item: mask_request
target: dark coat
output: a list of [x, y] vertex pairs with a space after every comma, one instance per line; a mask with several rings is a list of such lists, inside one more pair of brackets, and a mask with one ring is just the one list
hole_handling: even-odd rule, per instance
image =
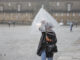
[[[37, 51], [37, 55], [41, 56], [42, 51], [45, 50], [46, 52], [46, 57], [52, 57], [54, 52], [55, 51], [51, 52], [47, 52], [46, 48], [47, 44], [45, 39], [46, 35], [52, 40], [53, 40], [55, 41], [48, 43], [51, 44], [56, 44], [57, 42], [57, 40], [55, 32], [48, 32], [47, 34], [44, 32], [42, 32], [42, 34], [38, 47]], [[57, 51], [57, 45], [55, 50]]]

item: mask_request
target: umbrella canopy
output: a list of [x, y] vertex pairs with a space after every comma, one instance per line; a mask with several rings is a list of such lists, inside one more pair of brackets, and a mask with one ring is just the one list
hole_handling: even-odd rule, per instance
[[55, 19], [42, 7], [37, 14], [34, 19], [32, 23], [32, 27], [31, 25], [32, 31], [40, 31], [38, 29], [41, 24], [41, 21], [45, 20], [47, 22], [51, 23], [54, 27], [54, 28], [58, 26], [59, 25], [57, 21], [55, 20], [57, 19]]

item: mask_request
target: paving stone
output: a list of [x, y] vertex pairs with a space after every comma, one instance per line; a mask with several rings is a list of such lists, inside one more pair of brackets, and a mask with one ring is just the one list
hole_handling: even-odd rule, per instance
[[[38, 35], [34, 34], [30, 34], [30, 26], [14, 26], [16, 27], [11, 26], [10, 28], [7, 26], [2, 26], [1, 24], [0, 29], [0, 54], [1, 52], [0, 56], [0, 60], [41, 60], [41, 57], [37, 56], [36, 52], [37, 50], [38, 45], [40, 38], [41, 35], [39, 34], [40, 35], [36, 34]], [[54, 59], [55, 60], [80, 60], [80, 54], [79, 54], [80, 52], [79, 47], [80, 49], [79, 45], [80, 46], [78, 42], [77, 44], [77, 39], [79, 43], [79, 40], [78, 40], [80, 37], [80, 27], [74, 28], [72, 33], [71, 31], [70, 33], [69, 28], [69, 26], [63, 26], [61, 27], [56, 30], [55, 30], [58, 41], [57, 46], [58, 46], [58, 50], [59, 52], [55, 54]]]
[[70, 56], [61, 56], [57, 59], [60, 60], [72, 60], [72, 57]]

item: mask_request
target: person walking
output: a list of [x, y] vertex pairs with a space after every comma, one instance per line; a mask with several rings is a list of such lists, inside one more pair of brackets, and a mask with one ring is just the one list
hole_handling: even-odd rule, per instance
[[38, 47], [37, 51], [37, 55], [40, 56], [41, 56], [41, 60], [46, 60], [47, 57], [48, 59], [49, 60], [53, 60], [54, 53], [58, 52], [57, 45], [56, 46], [57, 40], [56, 35], [54, 31], [51, 29], [53, 28], [52, 24], [48, 23], [46, 24], [45, 25], [45, 31], [41, 32], [42, 34]]
[[73, 24], [72, 22], [70, 25], [70, 32], [72, 32]]

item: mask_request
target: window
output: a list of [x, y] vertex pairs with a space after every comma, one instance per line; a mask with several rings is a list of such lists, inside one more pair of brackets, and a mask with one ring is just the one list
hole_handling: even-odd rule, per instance
[[3, 11], [3, 6], [0, 6], [0, 11]]
[[17, 13], [16, 18], [17, 19], [19, 19], [20, 13]]
[[11, 6], [11, 3], [9, 1], [8, 6]]
[[80, 12], [79, 15], [80, 17]]
[[73, 13], [73, 16], [75, 16], [75, 13]]
[[29, 8], [31, 5], [30, 1], [28, 4]]
[[67, 16], [69, 16], [69, 13], [67, 13]]
[[61, 16], [63, 16], [63, 13], [61, 13]]
[[18, 7], [18, 11], [21, 11], [21, 5], [19, 3]]
[[60, 4], [60, 2], [57, 2], [57, 6], [61, 5]]
[[67, 10], [70, 11], [71, 11], [71, 4], [67, 4]]
[[58, 16], [57, 12], [56, 15], [57, 16]]
[[63, 22], [63, 20], [62, 18], [60, 22]]

